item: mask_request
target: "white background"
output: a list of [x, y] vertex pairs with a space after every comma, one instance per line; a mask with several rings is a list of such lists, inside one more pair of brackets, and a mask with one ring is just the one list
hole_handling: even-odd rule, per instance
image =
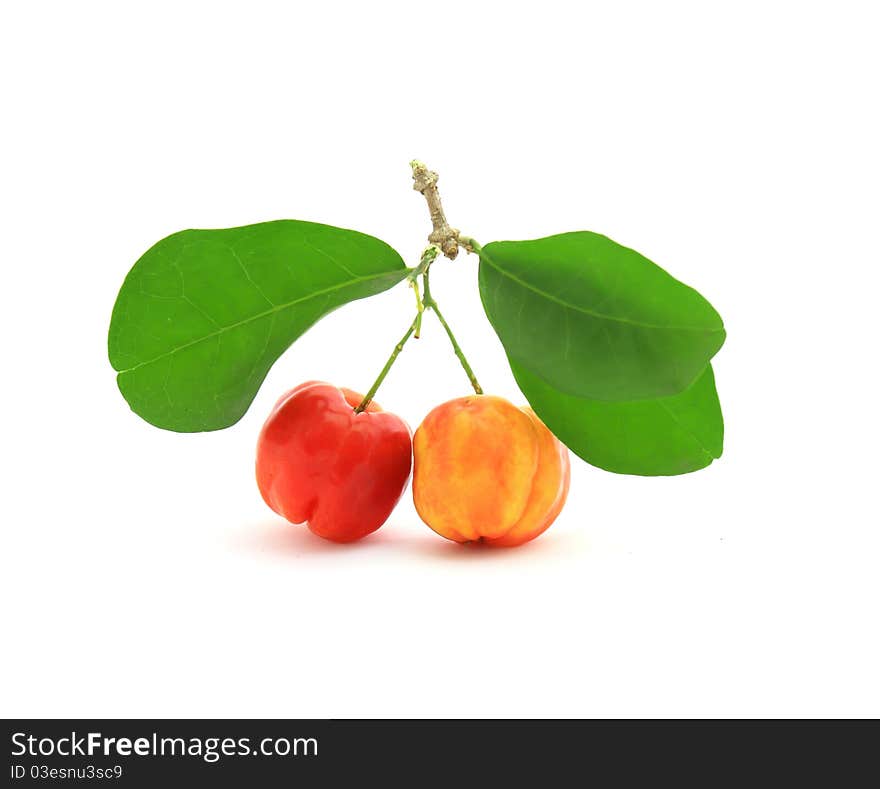
[[[145, 3], [6, 3], [0, 22], [2, 173], [2, 633], [0, 714], [19, 716], [859, 716], [880, 714], [877, 497], [878, 102], [878, 27], [872, 3], [310, 3]], [[437, 169], [450, 222], [484, 243], [589, 228], [636, 248], [706, 295], [724, 316], [729, 336], [714, 365], [726, 419], [726, 454], [709, 469], [677, 479], [614, 476], [575, 460], [569, 505], [547, 535], [522, 549], [486, 552], [445, 543], [418, 520], [408, 494], [385, 528], [360, 544], [339, 547], [283, 522], [263, 505], [252, 477], [255, 437], [275, 397], [296, 383], [317, 377], [364, 391], [411, 319], [412, 298], [405, 286], [344, 308], [317, 325], [275, 365], [247, 416], [229, 431], [184, 436], [153, 429], [127, 409], [106, 357], [106, 330], [115, 295], [130, 265], [156, 240], [180, 228], [229, 226], [284, 217], [322, 221], [376, 234], [415, 262], [430, 230], [424, 201], [411, 189], [408, 161], [415, 156]], [[486, 390], [522, 401], [477, 298], [475, 257], [435, 264], [435, 293]], [[432, 318], [421, 341], [407, 346], [377, 399], [415, 426], [433, 405], [467, 392], [467, 382]]]

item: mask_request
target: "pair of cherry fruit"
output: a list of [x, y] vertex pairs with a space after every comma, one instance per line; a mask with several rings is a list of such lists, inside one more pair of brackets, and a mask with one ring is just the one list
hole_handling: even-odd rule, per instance
[[311, 381], [295, 387], [277, 402], [259, 435], [255, 473], [262, 498], [277, 513], [293, 523], [306, 523], [315, 534], [336, 542], [350, 542], [368, 535], [386, 522], [403, 493], [413, 470], [413, 498], [418, 514], [428, 526], [443, 537], [460, 543], [479, 542], [512, 547], [531, 540], [547, 529], [560, 513], [568, 492], [570, 471], [568, 452], [529, 407], [518, 408], [503, 398], [487, 395], [472, 395], [451, 400], [432, 409], [413, 436], [406, 422], [373, 402], [360, 412], [361, 394], [326, 383]]

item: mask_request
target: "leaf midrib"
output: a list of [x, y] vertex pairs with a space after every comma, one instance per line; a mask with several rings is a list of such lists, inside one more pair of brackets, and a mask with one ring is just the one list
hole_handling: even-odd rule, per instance
[[[284, 310], [315, 298], [332, 293], [362, 282], [378, 280], [399, 272], [393, 270], [375, 275], [357, 277], [340, 284], [314, 292], [306, 296], [281, 304], [257, 314], [209, 333], [162, 353], [157, 356], [122, 370], [116, 370], [120, 375], [132, 372], [140, 368], [157, 362], [167, 357], [232, 330], [278, 313]], [[405, 274], [405, 268], [401, 273]]]
[[606, 314], [570, 303], [537, 287], [504, 269], [486, 253], [484, 247], [479, 253], [481, 258], [501, 274], [525, 288], [548, 300], [556, 303], [564, 307], [599, 319], [652, 329], [680, 331], [693, 331], [711, 333], [719, 333], [724, 331], [723, 327], [716, 328], [687, 326], [663, 325], [652, 324]]

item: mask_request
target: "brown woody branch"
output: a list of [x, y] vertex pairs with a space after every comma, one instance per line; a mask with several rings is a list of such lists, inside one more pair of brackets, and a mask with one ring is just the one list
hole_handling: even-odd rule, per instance
[[424, 196], [428, 205], [433, 229], [428, 237], [429, 243], [437, 245], [446, 257], [450, 259], [455, 259], [460, 245], [468, 247], [459, 236], [459, 230], [450, 226], [447, 221], [443, 210], [437, 185], [439, 178], [437, 173], [429, 170], [424, 163], [414, 159], [411, 163], [414, 188]]

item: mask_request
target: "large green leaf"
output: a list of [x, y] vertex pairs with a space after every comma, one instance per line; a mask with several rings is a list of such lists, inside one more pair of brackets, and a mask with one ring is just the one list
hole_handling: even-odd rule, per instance
[[689, 387], [724, 342], [725, 333], [720, 316], [702, 296], [641, 255], [599, 234], [584, 231], [563, 234], [535, 240], [492, 242], [480, 250], [479, 282], [483, 306], [510, 359], [537, 375], [558, 390], [576, 396], [605, 401], [626, 401], [671, 396]]
[[612, 472], [650, 476], [683, 474], [703, 468], [722, 455], [723, 421], [712, 369], [710, 364], [691, 386], [680, 394], [660, 399], [610, 403], [575, 397], [560, 392], [515, 362], [510, 363], [517, 382], [534, 410], [555, 435], [574, 452], [589, 463]]
[[214, 430], [231, 426], [245, 413], [272, 364], [286, 348], [322, 316], [350, 301], [382, 292], [407, 276], [406, 266], [398, 253], [379, 239], [351, 230], [295, 220], [282, 220], [229, 229], [181, 231], [158, 242], [137, 261], [122, 285], [112, 315], [109, 333], [109, 358], [118, 375], [118, 386], [134, 412], [158, 427], [183, 432]]

